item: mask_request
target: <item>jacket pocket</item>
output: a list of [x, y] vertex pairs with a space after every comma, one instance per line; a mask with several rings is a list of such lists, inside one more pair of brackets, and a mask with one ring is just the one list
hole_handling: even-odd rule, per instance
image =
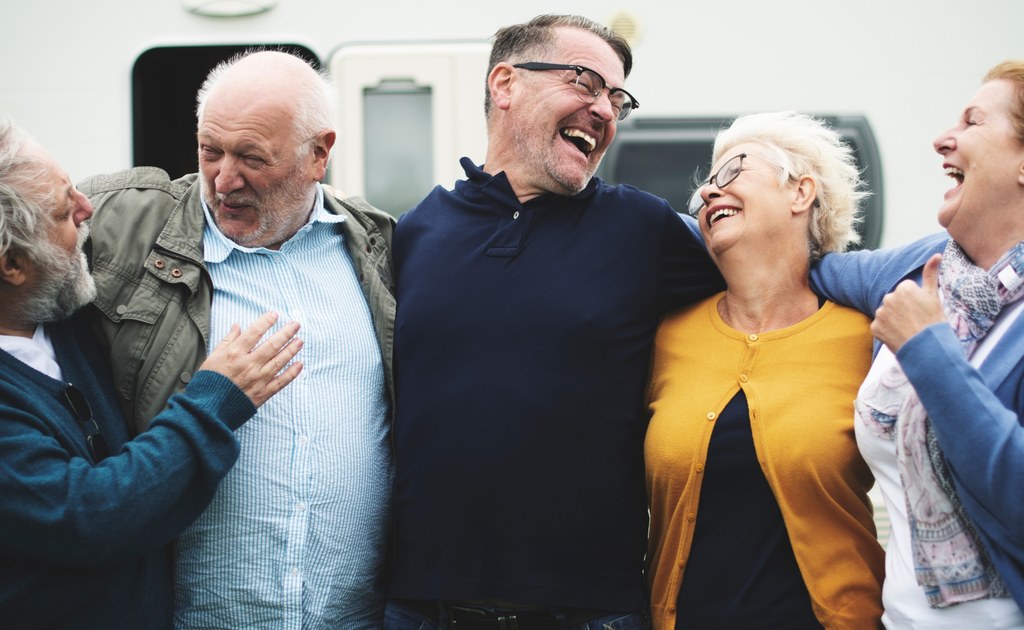
[[152, 275], [145, 273], [140, 277], [131, 278], [113, 268], [108, 268], [98, 262], [92, 271], [97, 287], [97, 297], [94, 304], [102, 316], [99, 320], [99, 326], [109, 352], [115, 387], [120, 401], [130, 401], [135, 397], [137, 384], [142, 372], [142, 368], [152, 346], [156, 323], [164, 313], [171, 298], [172, 291]]

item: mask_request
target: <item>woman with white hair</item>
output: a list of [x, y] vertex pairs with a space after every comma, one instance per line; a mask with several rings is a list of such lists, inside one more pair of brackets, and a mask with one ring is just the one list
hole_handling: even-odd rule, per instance
[[822, 121], [790, 112], [742, 116], [716, 138], [713, 174], [697, 191], [701, 199], [691, 206], [711, 255], [728, 283], [727, 291], [666, 317], [658, 331], [648, 400], [652, 416], [644, 447], [652, 523], [648, 558], [654, 628], [875, 628], [881, 615], [882, 550], [877, 541], [867, 492], [874, 479], [858, 453], [853, 431], [853, 398], [872, 361], [869, 320], [859, 313], [819, 299], [808, 285], [809, 264], [826, 253], [842, 251], [857, 238], [854, 227], [863, 193], [851, 150]]

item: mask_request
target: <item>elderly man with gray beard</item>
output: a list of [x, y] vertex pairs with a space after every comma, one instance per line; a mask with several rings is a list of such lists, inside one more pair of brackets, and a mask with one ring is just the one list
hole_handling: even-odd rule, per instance
[[0, 523], [0, 617], [7, 628], [167, 628], [171, 626], [171, 578], [165, 545], [199, 515], [238, 456], [240, 446], [233, 432], [253, 416], [258, 407], [292, 381], [303, 368], [293, 359], [303, 344], [295, 336], [299, 325], [290, 322], [257, 345], [278, 319], [267, 312], [243, 333], [236, 324], [198, 370], [188, 386], [151, 419], [149, 432], [130, 441], [105, 360], [79, 310], [97, 295], [82, 249], [93, 208], [47, 152], [22, 129], [0, 118]]

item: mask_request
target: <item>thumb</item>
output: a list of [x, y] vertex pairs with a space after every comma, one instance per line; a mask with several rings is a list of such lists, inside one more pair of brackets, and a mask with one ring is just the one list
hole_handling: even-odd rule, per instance
[[938, 278], [939, 270], [942, 259], [941, 254], [934, 254], [927, 262], [923, 270], [922, 283], [922, 288], [932, 294], [938, 294]]

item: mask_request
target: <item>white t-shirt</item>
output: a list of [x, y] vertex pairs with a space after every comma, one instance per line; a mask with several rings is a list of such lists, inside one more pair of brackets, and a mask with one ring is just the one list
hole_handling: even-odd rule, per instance
[[[930, 607], [915, 577], [910, 534], [904, 493], [897, 466], [895, 442], [884, 437], [876, 436], [858, 417], [855, 421], [855, 433], [860, 452], [874, 475], [891, 521], [891, 530], [886, 551], [886, 569], [883, 587], [883, 624], [890, 629], [935, 630], [1024, 629], [1024, 615], [1012, 598], [984, 599], [939, 609]], [[971, 363], [977, 366], [989, 353], [1011, 322], [1019, 316], [1024, 303], [1018, 303], [1006, 311], [972, 355]], [[858, 395], [859, 400], [869, 396], [877, 389], [878, 380], [891, 369], [896, 360], [887, 347], [883, 347], [874, 361]]]

